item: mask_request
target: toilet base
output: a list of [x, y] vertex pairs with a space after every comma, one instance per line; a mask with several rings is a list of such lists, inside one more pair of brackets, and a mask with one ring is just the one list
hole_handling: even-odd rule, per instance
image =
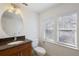
[[46, 54], [46, 50], [44, 48], [40, 47], [37, 47], [33, 49], [33, 51], [34, 55], [39, 56], [45, 56]]

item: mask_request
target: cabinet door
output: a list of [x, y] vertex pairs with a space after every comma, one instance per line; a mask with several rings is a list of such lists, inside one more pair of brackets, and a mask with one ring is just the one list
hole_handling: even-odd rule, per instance
[[32, 54], [32, 47], [30, 43], [29, 45], [26, 45], [29, 47], [24, 48], [21, 52], [22, 56], [31, 56]]
[[9, 56], [20, 56], [19, 53], [12, 53], [14, 54], [10, 54]]

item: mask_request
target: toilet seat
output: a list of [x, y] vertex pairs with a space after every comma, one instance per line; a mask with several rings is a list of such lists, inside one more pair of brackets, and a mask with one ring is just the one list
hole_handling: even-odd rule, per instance
[[44, 48], [40, 47], [38, 47], [34, 48], [34, 49], [39, 56], [44, 55], [46, 54], [46, 50]]

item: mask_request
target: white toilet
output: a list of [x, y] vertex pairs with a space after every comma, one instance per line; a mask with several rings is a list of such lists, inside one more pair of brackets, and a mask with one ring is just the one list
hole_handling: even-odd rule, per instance
[[40, 47], [38, 46], [38, 42], [33, 42], [32, 40], [32, 44], [34, 52], [39, 56], [44, 56], [46, 54], [46, 50], [42, 47]]
[[40, 47], [35, 47], [34, 50], [38, 56], [44, 56], [46, 54], [46, 50], [44, 48]]

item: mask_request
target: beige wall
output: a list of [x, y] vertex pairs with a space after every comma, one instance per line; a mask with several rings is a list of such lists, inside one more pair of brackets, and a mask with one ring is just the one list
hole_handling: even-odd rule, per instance
[[[45, 18], [52, 16], [50, 17], [55, 18], [53, 20], [57, 21], [57, 19], [60, 15], [61, 16], [65, 14], [68, 14], [77, 12], [78, 14], [79, 10], [79, 4], [59, 4], [57, 5], [55, 6], [57, 7], [53, 7], [41, 13], [40, 14], [40, 45], [44, 47], [46, 50], [48, 55], [79, 55], [79, 51], [77, 50], [75, 50], [70, 48], [64, 47], [56, 44], [45, 42], [47, 43], [43, 43], [44, 37], [44, 33], [43, 35], [44, 31], [43, 25], [44, 19], [47, 19]], [[53, 39], [57, 39], [57, 35], [56, 32], [57, 33], [56, 29], [58, 28], [55, 28], [55, 32], [54, 34], [55, 38]], [[56, 24], [55, 27], [57, 26]]]

